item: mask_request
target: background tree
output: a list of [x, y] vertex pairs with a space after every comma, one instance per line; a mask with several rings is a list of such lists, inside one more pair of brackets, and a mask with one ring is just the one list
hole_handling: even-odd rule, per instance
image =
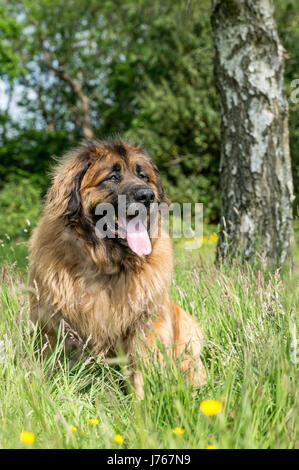
[[255, 1], [251, 0], [229, 1], [214, 1], [212, 21], [215, 39], [216, 52], [215, 69], [216, 80], [220, 95], [221, 109], [221, 185], [222, 203], [220, 235], [218, 248], [220, 257], [231, 255], [241, 255], [248, 259], [253, 258], [257, 251], [277, 264], [283, 263], [289, 251], [293, 233], [292, 217], [293, 188], [289, 147], [288, 120], [288, 105], [283, 89], [284, 62], [286, 53], [279, 40], [275, 21], [272, 1], [266, 0]]
[[60, 156], [68, 146], [94, 134], [100, 137], [122, 133], [125, 138], [142, 142], [153, 155], [159, 166], [170, 198], [180, 201], [202, 201], [205, 205], [207, 218], [216, 221], [219, 206], [218, 187], [219, 133], [219, 118], [212, 72], [214, 54], [208, 13], [203, 16], [203, 7], [208, 12], [209, 0], [198, 3], [183, 3], [179, 0], [167, 0], [162, 4], [157, 0], [150, 3], [146, 0], [119, 2], [77, 1], [13, 0], [6, 5], [21, 25], [19, 48], [26, 73], [19, 77], [17, 85], [23, 89], [18, 103], [22, 111], [22, 122], [15, 125], [16, 131], [8, 149], [3, 149], [3, 175], [6, 180], [7, 168], [17, 166], [25, 170], [43, 172], [50, 163], [50, 152]]
[[[14, 0], [7, 5], [22, 25], [22, 57], [26, 72], [23, 76], [22, 82], [25, 92], [23, 97], [25, 106], [31, 107], [32, 114], [41, 119], [49, 130], [58, 130], [63, 128], [74, 134], [87, 138], [94, 138], [94, 126], [99, 124], [100, 110], [101, 104], [104, 100], [105, 86], [105, 68], [113, 55], [113, 40], [115, 36], [111, 32], [114, 21], [114, 10], [119, 5], [115, 0], [113, 9], [110, 1], [84, 0], [80, 1], [70, 0], [65, 2], [61, 0], [25, 0], [19, 1]], [[34, 102], [28, 96], [28, 89], [37, 97]]]

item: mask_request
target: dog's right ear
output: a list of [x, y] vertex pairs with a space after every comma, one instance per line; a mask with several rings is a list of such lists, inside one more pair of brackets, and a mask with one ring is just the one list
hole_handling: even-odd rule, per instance
[[70, 197], [66, 210], [64, 214], [68, 219], [69, 223], [71, 224], [77, 220], [80, 216], [82, 212], [82, 206], [81, 195], [80, 191], [83, 178], [88, 169], [92, 165], [88, 160], [85, 164], [82, 170], [77, 173], [74, 179], [74, 186], [72, 191]]

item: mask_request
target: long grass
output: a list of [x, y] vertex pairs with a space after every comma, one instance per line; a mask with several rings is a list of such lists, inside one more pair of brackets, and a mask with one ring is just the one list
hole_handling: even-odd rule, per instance
[[[156, 364], [144, 367], [145, 387], [145, 400], [138, 401], [130, 385], [127, 365], [111, 366], [100, 359], [92, 360], [87, 353], [72, 369], [68, 357], [60, 354], [63, 347], [63, 336], [55, 349], [46, 355], [41, 354], [41, 334], [28, 318], [27, 279], [26, 272], [17, 266], [24, 266], [25, 251], [20, 262], [14, 263], [9, 253], [10, 264], [4, 263], [1, 270], [0, 312], [0, 448], [21, 448], [27, 446], [20, 441], [20, 432], [25, 431], [34, 432], [35, 440], [31, 448], [206, 448], [209, 444], [221, 448], [299, 448], [298, 428], [295, 421], [298, 416], [298, 368], [294, 346], [299, 307], [299, 281], [298, 261], [283, 273], [254, 268], [249, 265], [214, 266], [213, 260], [215, 245], [208, 245], [197, 251], [189, 251], [176, 246], [176, 274], [172, 287], [172, 298], [198, 319], [205, 333], [206, 342], [203, 357], [208, 373], [207, 385], [196, 391], [187, 385], [174, 365], [169, 363], [163, 370]], [[224, 407], [216, 416], [205, 416], [200, 409], [200, 403], [207, 398], [218, 399]], [[122, 434], [123, 443], [114, 442], [114, 434]], [[178, 426], [185, 433], [177, 435], [172, 432]], [[88, 419], [95, 419], [98, 424], [90, 424]]]

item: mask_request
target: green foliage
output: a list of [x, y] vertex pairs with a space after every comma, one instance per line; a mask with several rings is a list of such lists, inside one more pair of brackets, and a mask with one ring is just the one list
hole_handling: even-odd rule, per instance
[[217, 3], [215, 8], [222, 8], [225, 17], [232, 16], [230, 17], [235, 17], [239, 14], [240, 10], [240, 6], [239, 6], [237, 1], [233, 0], [219, 0]]
[[[74, 0], [25, 0], [21, 2], [17, 0], [12, 0], [6, 3], [11, 14], [19, 21], [23, 34], [22, 63], [26, 71], [18, 81], [24, 88], [19, 104], [30, 114], [31, 126], [39, 128], [46, 127], [56, 131], [67, 131], [74, 142], [83, 137], [82, 129], [81, 110], [78, 104], [71, 82], [76, 82], [90, 100], [90, 118], [96, 130], [102, 125], [102, 111], [106, 98], [110, 98], [105, 86], [109, 63], [114, 54], [119, 52], [120, 44], [116, 33], [120, 17], [117, 6], [120, 0], [111, 1], [85, 0], [80, 1]], [[37, 97], [32, 99], [32, 93]]]
[[[200, 201], [204, 203], [206, 220], [216, 221], [219, 216], [219, 184], [220, 124], [218, 100], [213, 81], [213, 43], [210, 22], [211, 7], [210, 0], [195, 2], [176, 0], [151, 0], [102, 1], [94, 0], [37, 0], [3, 0], [6, 12], [0, 16], [0, 70], [6, 70], [5, 83], [11, 91], [18, 90], [19, 121], [15, 122], [8, 110], [0, 114], [0, 188], [11, 174], [21, 169], [41, 176], [44, 190], [48, 182], [47, 171], [51, 163], [51, 155], [61, 156], [68, 147], [78, 142], [82, 136], [82, 113], [70, 82], [63, 77], [63, 71], [82, 88], [82, 92], [89, 98], [89, 115], [96, 135], [102, 137], [119, 133], [133, 141], [142, 141], [157, 162], [170, 198], [174, 201]], [[281, 39], [291, 57], [286, 64], [286, 88], [289, 99], [294, 89], [291, 84], [298, 76], [298, 6], [296, 0], [276, 0], [276, 13]], [[299, 180], [299, 105], [290, 101], [290, 138], [295, 190], [298, 202]], [[1, 45], [5, 44], [5, 49], [17, 54], [21, 66], [14, 68], [18, 73], [13, 83], [7, 74], [6, 59], [1, 53]], [[226, 1], [225, 6], [236, 3]], [[59, 72], [54, 74], [53, 67]], [[1, 41], [5, 34], [5, 43]]]
[[3, 245], [7, 244], [7, 241], [27, 239], [31, 230], [31, 226], [35, 226], [40, 213], [41, 199], [41, 189], [40, 180], [37, 176], [32, 177], [24, 172], [19, 171], [18, 173], [9, 175], [8, 180], [4, 186], [0, 191], [0, 243]]
[[16, 19], [10, 16], [9, 16], [7, 8], [6, 8], [1, 5], [0, 14], [0, 77], [5, 76], [12, 79], [18, 76], [22, 71], [20, 64], [20, 59], [19, 55], [16, 51], [16, 42], [20, 35], [21, 31], [20, 25]]
[[172, 200], [183, 202], [191, 201], [195, 202], [200, 201], [205, 204], [205, 217], [216, 215], [219, 207], [218, 190], [219, 146], [219, 129], [220, 125], [216, 92], [213, 82], [213, 58], [214, 54], [210, 26], [209, 16], [203, 13], [203, 9], [208, 12], [209, 2], [194, 3], [191, 7], [179, 1], [172, 1], [163, 3], [163, 16], [160, 8], [151, 6], [151, 14], [144, 10], [142, 20], [144, 30], [140, 56], [138, 60], [138, 67], [145, 71], [142, 90], [138, 94], [138, 112], [132, 121], [126, 136], [132, 139], [140, 139], [153, 155], [160, 169], [169, 195]]
[[[17, 1], [9, 4], [12, 11], [23, 12], [23, 29], [30, 27], [28, 34], [24, 33], [26, 47], [22, 57], [27, 70], [21, 81], [25, 89], [33, 88], [37, 93], [37, 100], [31, 100], [25, 93], [19, 104], [33, 116], [28, 124], [35, 127], [54, 125], [56, 134], [47, 130], [43, 139], [41, 131], [31, 130], [18, 132], [16, 137], [6, 144], [2, 152], [4, 158], [2, 173], [10, 171], [9, 167], [19, 161], [21, 168], [31, 169], [31, 163], [36, 162], [35, 172], [43, 173], [50, 155], [49, 136], [53, 140], [67, 130], [68, 139], [56, 143], [60, 151], [56, 152], [59, 156], [69, 143], [76, 142], [82, 133], [73, 92], [69, 85], [54, 75], [44, 62], [45, 56], [54, 66], [58, 63], [72, 78], [77, 79], [79, 73], [83, 89], [91, 101], [91, 117], [94, 128], [103, 136], [120, 132], [133, 141], [142, 141], [159, 165], [170, 198], [177, 201], [201, 201], [205, 203], [206, 217], [214, 218], [218, 213], [219, 201], [217, 189], [219, 160], [219, 118], [216, 92], [213, 83], [213, 48], [209, 23], [209, 0], [194, 5], [176, 0], [167, 0], [162, 7], [160, 1], [120, 2], [118, 11], [108, 2], [83, 2], [75, 9], [72, 2], [41, 0], [37, 2], [26, 0], [24, 11]], [[8, 166], [6, 161], [13, 157]]]
[[18, 175], [20, 170], [25, 171], [24, 175], [28, 173], [30, 180], [30, 175], [36, 175], [35, 179], [38, 179], [44, 191], [49, 182], [49, 169], [54, 162], [52, 156], [61, 156], [64, 151], [70, 143], [69, 137], [65, 131], [52, 131], [47, 129], [40, 130], [30, 127], [27, 129], [17, 128], [17, 133], [8, 138], [2, 134], [2, 144], [0, 148], [0, 189], [11, 175]]

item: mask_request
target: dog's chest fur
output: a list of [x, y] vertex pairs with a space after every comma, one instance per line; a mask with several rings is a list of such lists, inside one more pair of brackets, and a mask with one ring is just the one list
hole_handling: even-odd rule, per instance
[[[34, 235], [35, 248], [40, 253], [32, 270], [32, 278], [36, 279], [39, 292], [39, 305], [35, 306], [34, 316], [38, 319], [51, 317], [51, 327], [57, 329], [61, 319], [65, 320], [70, 327], [75, 330], [83, 341], [89, 340], [89, 344], [96, 353], [106, 353], [129, 335], [148, 326], [157, 313], [168, 307], [170, 301], [168, 292], [171, 279], [172, 254], [170, 240], [166, 237], [156, 240], [151, 255], [139, 265], [137, 270], [123, 267], [116, 272], [96, 265], [96, 253], [91, 256], [82, 248], [80, 240], [68, 237], [66, 232], [61, 232], [61, 237], [56, 238], [55, 251], [50, 247], [41, 246], [42, 238], [39, 233], [42, 223], [37, 228]], [[43, 269], [43, 281], [39, 281], [39, 273]], [[161, 264], [161, 260], [167, 260], [167, 266]], [[47, 268], [46, 274], [43, 268], [46, 264]]]

